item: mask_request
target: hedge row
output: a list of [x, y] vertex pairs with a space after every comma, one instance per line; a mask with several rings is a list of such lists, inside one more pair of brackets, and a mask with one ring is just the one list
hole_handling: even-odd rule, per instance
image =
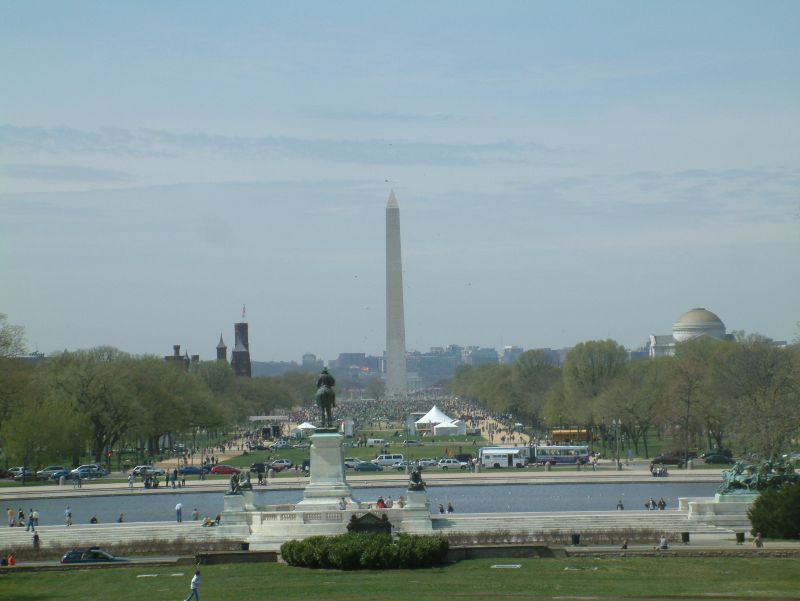
[[449, 548], [448, 540], [440, 537], [401, 534], [395, 543], [389, 534], [350, 533], [333, 537], [317, 536], [301, 540], [288, 541], [281, 546], [282, 557], [289, 565], [313, 568], [329, 568], [345, 570], [372, 569], [390, 569], [431, 567], [441, 565]]

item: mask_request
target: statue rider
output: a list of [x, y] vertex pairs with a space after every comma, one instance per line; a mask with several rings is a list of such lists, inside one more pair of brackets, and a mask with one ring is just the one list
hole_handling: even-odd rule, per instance
[[318, 389], [324, 386], [331, 388], [335, 385], [335, 380], [326, 367], [324, 367], [321, 372], [319, 376], [316, 384]]
[[317, 389], [316, 398], [323, 413], [323, 425], [327, 427], [332, 427], [332, 409], [335, 405], [335, 393], [333, 387], [335, 384], [335, 380], [329, 372], [327, 368], [323, 368], [317, 380]]

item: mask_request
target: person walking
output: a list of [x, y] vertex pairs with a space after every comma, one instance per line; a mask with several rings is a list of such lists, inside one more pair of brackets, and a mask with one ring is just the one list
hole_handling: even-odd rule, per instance
[[200, 583], [200, 572], [201, 571], [197, 570], [194, 575], [191, 581], [190, 586], [190, 593], [184, 601], [190, 601], [193, 597], [195, 601], [199, 601], [199, 596], [198, 591]]
[[34, 553], [38, 556], [39, 551], [41, 543], [41, 539], [39, 533], [35, 530], [34, 533], [32, 540], [32, 544]]
[[182, 523], [182, 504], [180, 501], [176, 504], [175, 508], [176, 516], [176, 521], [180, 523], [181, 521]]
[[66, 526], [68, 527], [72, 525], [72, 514], [71, 509], [69, 505], [67, 505], [64, 512]]

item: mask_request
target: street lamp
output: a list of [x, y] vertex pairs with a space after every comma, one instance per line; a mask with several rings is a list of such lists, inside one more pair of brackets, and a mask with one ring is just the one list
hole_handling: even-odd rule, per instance
[[620, 472], [622, 468], [620, 460], [620, 441], [621, 435], [622, 419], [612, 419], [612, 424], [614, 428], [615, 432], [616, 442], [616, 451], [615, 455], [616, 469]]

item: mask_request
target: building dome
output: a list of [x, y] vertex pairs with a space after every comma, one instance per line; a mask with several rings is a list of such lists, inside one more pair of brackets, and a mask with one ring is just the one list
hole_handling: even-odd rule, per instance
[[682, 342], [703, 336], [707, 336], [717, 339], [724, 339], [726, 332], [726, 328], [724, 324], [717, 315], [703, 308], [695, 308], [681, 315], [673, 326], [673, 336], [677, 342]]

